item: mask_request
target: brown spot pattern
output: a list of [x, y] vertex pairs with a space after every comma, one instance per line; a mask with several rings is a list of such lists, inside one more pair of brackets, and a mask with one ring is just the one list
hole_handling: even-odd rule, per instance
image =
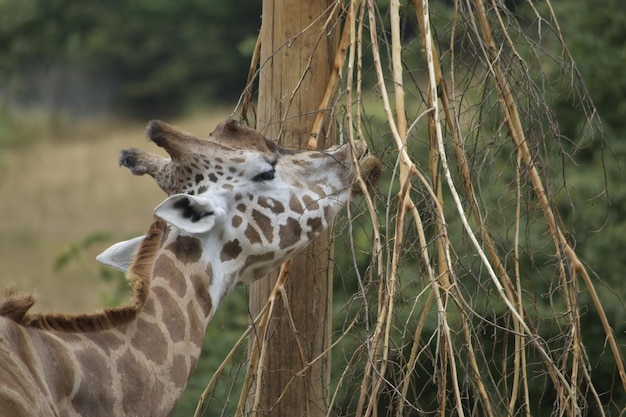
[[[130, 351], [126, 351], [120, 358], [117, 363], [118, 368], [124, 370], [121, 374], [121, 390], [124, 394], [124, 398], [122, 406], [125, 415], [130, 416], [136, 416], [145, 414], [146, 404], [153, 404], [154, 400], [162, 398], [165, 394], [163, 384], [153, 380], [154, 376]], [[142, 375], [142, 379], [137, 377]]]
[[168, 256], [162, 256], [157, 259], [155, 266], [156, 275], [157, 275], [166, 279], [171, 287], [178, 296], [183, 297], [187, 291], [187, 283], [182, 273], [176, 266], [173, 260]]
[[302, 200], [307, 210], [317, 210], [319, 207], [317, 201], [307, 194], [303, 195]]
[[310, 184], [309, 189], [311, 191], [317, 195], [318, 197], [322, 198], [326, 196], [326, 194], [322, 187], [319, 186], [315, 184]]
[[200, 259], [202, 252], [201, 243], [199, 239], [192, 237], [182, 235], [177, 237], [175, 241], [169, 244], [165, 249], [172, 252], [177, 259], [187, 264], [196, 262]]
[[302, 214], [303, 212], [303, 207], [298, 198], [297, 195], [292, 193], [290, 198], [289, 205], [291, 211], [297, 213]]
[[258, 202], [259, 206], [270, 209], [273, 213], [278, 214], [283, 213], [285, 209], [283, 204], [281, 202], [270, 197], [266, 197], [263, 196], [259, 197]]
[[212, 301], [210, 293], [208, 287], [203, 279], [203, 277], [197, 274], [192, 274], [190, 277], [191, 283], [193, 287], [195, 296], [199, 303], [203, 311], [205, 317], [209, 315], [212, 309]]
[[[55, 389], [62, 395], [70, 395], [74, 387], [74, 372], [73, 365], [67, 351], [67, 347], [57, 340], [52, 338], [46, 338], [45, 344], [49, 350], [48, 354], [51, 355], [42, 358], [43, 363], [49, 364], [44, 368], [44, 372], [49, 375], [49, 381], [56, 380], [57, 382]], [[57, 360], [49, 360], [53, 358]]]
[[247, 258], [246, 261], [241, 270], [241, 275], [251, 266], [255, 266], [260, 263], [265, 263], [274, 260], [275, 255], [273, 251], [265, 254], [257, 255], [252, 255]]
[[152, 316], [154, 317], [156, 313], [156, 309], [154, 299], [150, 297], [149, 297], [141, 311], [142, 315]]
[[167, 348], [168, 342], [165, 336], [157, 324], [148, 322], [140, 317], [137, 321], [137, 330], [131, 341], [132, 346], [138, 350], [144, 353], [147, 358], [158, 364], [162, 364], [167, 357]]
[[[197, 309], [195, 308], [195, 304], [192, 300], [187, 306], [187, 317], [189, 318], [190, 334], [190, 341], [195, 345], [197, 349], [201, 350], [203, 342], [204, 330], [203, 323], [198, 316]], [[204, 306], [204, 304], [201, 305]]]
[[172, 381], [177, 388], [183, 389], [187, 382], [189, 376], [188, 371], [186, 364], [184, 355], [174, 355], [172, 366], [170, 372]]
[[252, 220], [256, 223], [258, 227], [261, 231], [268, 242], [272, 244], [273, 238], [273, 232], [272, 223], [269, 217], [256, 210], [252, 210]]
[[317, 217], [316, 217], [308, 220], [307, 219], [307, 224], [311, 229], [307, 234], [307, 238], [308, 240], [312, 240], [316, 237], [323, 227], [323, 223], [321, 218]]
[[235, 239], [224, 244], [224, 245], [220, 254], [220, 260], [223, 262], [228, 261], [234, 259], [239, 256], [242, 251], [239, 241]]
[[173, 298], [168, 291], [161, 287], [157, 287], [153, 290], [157, 297], [160, 301], [163, 308], [163, 312], [162, 319], [169, 332], [170, 337], [173, 342], [184, 341], [185, 331], [184, 327], [185, 319], [184, 315], [179, 306], [179, 301]]
[[[110, 331], [104, 332], [94, 332], [89, 335], [89, 339], [93, 341], [96, 345], [103, 349], [108, 356], [112, 351], [116, 350], [121, 347], [124, 343], [124, 341], [119, 333]], [[146, 309], [147, 304], [142, 311]]]
[[252, 224], [248, 224], [248, 225], [245, 231], [245, 235], [248, 240], [251, 244], [259, 243], [263, 242], [260, 235], [253, 226]]
[[280, 226], [279, 230], [280, 248], [283, 249], [293, 245], [299, 241], [302, 233], [302, 229], [299, 223], [293, 218], [289, 218], [286, 224]]
[[[76, 352], [76, 358], [82, 364], [83, 376], [80, 386], [74, 397], [74, 401], [77, 403], [93, 405], [94, 408], [84, 410], [89, 412], [91, 416], [113, 416], [114, 412], [113, 408], [116, 399], [113, 396], [113, 391], [109, 389], [102, 389], [102, 387], [113, 387], [113, 379], [109, 365], [102, 353], [94, 349], [87, 349]], [[70, 382], [73, 378], [67, 380]]]

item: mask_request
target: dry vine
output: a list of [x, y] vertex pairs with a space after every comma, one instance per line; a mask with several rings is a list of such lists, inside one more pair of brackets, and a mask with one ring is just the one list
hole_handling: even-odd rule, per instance
[[[337, 312], [337, 331], [331, 348], [334, 366], [328, 402], [328, 415], [380, 416], [455, 415], [541, 415], [547, 411], [559, 416], [620, 415], [625, 412], [626, 375], [622, 355], [624, 348], [614, 334], [592, 275], [575, 251], [559, 212], [554, 172], [565, 167], [556, 166], [549, 149], [562, 150], [561, 137], [540, 79], [570, 76], [569, 91], [585, 111], [584, 125], [602, 140], [601, 127], [569, 52], [549, 1], [541, 7], [528, 0], [526, 26], [523, 31], [516, 15], [496, 0], [458, 0], [432, 11], [427, 0], [411, 0], [409, 5], [391, 0], [387, 16], [381, 16], [374, 1], [351, 0], [343, 8], [340, 43], [333, 64], [333, 73], [319, 110], [332, 108], [342, 137], [351, 143], [364, 138], [387, 165], [387, 176], [377, 195], [365, 194], [361, 204], [348, 208], [348, 219], [337, 226], [350, 238], [337, 242], [338, 251], [350, 253], [336, 267], [337, 277], [356, 293]], [[600, 361], [611, 361], [616, 368], [613, 392], [599, 392], [593, 369]], [[598, 316], [605, 340], [584, 340], [580, 316], [586, 307]], [[261, 369], [262, 347], [254, 346], [242, 392], [248, 392]], [[233, 356], [232, 352], [207, 387], [195, 416], [199, 416]], [[309, 147], [316, 148], [322, 121], [321, 112], [311, 131]], [[262, 334], [272, 307], [272, 299], [255, 324]], [[593, 343], [607, 343], [600, 357], [591, 357], [588, 347]], [[236, 415], [244, 415], [245, 393], [240, 400], [234, 400]], [[557, 71], [544, 70], [543, 63], [557, 57]], [[592, 305], [580, 305], [580, 292], [588, 293]], [[251, 89], [247, 89], [242, 113], [247, 115]], [[280, 278], [273, 297], [283, 297]], [[253, 82], [258, 57], [256, 53], [249, 81]]]

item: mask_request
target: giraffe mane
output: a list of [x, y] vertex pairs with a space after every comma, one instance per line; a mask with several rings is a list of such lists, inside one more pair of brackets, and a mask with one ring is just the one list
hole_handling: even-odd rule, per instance
[[36, 300], [31, 294], [25, 295], [16, 294], [11, 288], [4, 297], [0, 299], [0, 315], [8, 318], [26, 327], [67, 332], [93, 332], [109, 329], [129, 322], [136, 318], [148, 299], [152, 275], [152, 269], [160, 244], [165, 224], [162, 220], [158, 219], [149, 227], [146, 236], [141, 243], [126, 276], [133, 293], [128, 303], [122, 306], [106, 309], [92, 313], [67, 314], [61, 313], [27, 313]]
[[35, 302], [35, 297], [31, 294], [17, 294], [14, 287], [7, 289], [4, 295], [0, 300], [0, 316], [6, 317], [16, 322], [21, 323], [25, 315]]

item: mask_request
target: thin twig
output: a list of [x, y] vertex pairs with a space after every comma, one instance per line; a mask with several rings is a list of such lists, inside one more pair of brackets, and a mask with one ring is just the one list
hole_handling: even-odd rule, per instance
[[322, 128], [324, 117], [329, 107], [331, 99], [336, 93], [341, 78], [341, 74], [353, 32], [354, 17], [356, 10], [360, 4], [361, 0], [353, 0], [350, 5], [343, 28], [341, 36], [334, 60], [329, 81], [323, 97], [317, 111], [313, 125], [307, 145], [307, 149], [318, 150], [318, 139]]
[[243, 94], [241, 108], [241, 119], [245, 121], [249, 126], [248, 115], [248, 111], [252, 95], [254, 80], [257, 74], [257, 68], [259, 63], [261, 46], [261, 36], [259, 33], [255, 46], [251, 60], [250, 66], [249, 70], [245, 89]]

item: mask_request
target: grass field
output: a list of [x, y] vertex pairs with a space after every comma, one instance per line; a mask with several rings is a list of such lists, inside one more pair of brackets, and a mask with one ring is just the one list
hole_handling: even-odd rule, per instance
[[[122, 125], [104, 125], [98, 129], [88, 128], [89, 133], [77, 133], [72, 140], [55, 140], [45, 137], [39, 138], [27, 147], [3, 152], [0, 175], [0, 291], [12, 284], [20, 291], [36, 292], [38, 300], [35, 310], [84, 311], [102, 307], [112, 296], [115, 287], [101, 279], [102, 266], [95, 261], [95, 256], [113, 243], [142, 234], [152, 220], [152, 209], [166, 196], [150, 177], [133, 177], [128, 170], [118, 167], [117, 161], [120, 149], [132, 147], [145, 149], [155, 153], [162, 153], [157, 147], [146, 140], [143, 123], [126, 123]], [[176, 124], [201, 137], [207, 136], [217, 124], [228, 116], [229, 110], [223, 109], [213, 112], [207, 111], [169, 122]], [[77, 247], [86, 239], [96, 235], [101, 236], [95, 243], [80, 251], [60, 271], [55, 271], [55, 264], [60, 257]]]

